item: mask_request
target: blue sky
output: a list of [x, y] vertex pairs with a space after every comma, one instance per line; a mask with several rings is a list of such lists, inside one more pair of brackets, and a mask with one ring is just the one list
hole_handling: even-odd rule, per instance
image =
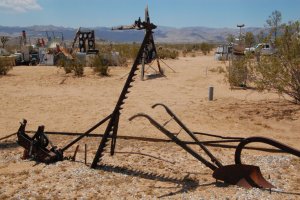
[[236, 27], [236, 24], [244, 23], [248, 27], [262, 27], [270, 14], [275, 10], [279, 10], [282, 14], [283, 22], [287, 22], [291, 20], [300, 20], [300, 0], [0, 0], [0, 25], [5, 26], [53, 25], [77, 28], [81, 26], [86, 27], [104, 26], [109, 27], [113, 26], [130, 24], [140, 16], [144, 17], [144, 8], [148, 3], [151, 20], [156, 24], [163, 26], [181, 27], [202, 26], [217, 28], [222, 27]]

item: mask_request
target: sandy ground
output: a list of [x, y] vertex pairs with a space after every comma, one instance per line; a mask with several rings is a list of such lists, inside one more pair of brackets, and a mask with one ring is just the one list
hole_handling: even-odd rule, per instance
[[[243, 161], [248, 164], [252, 164], [260, 166], [265, 178], [277, 187], [273, 192], [257, 189], [248, 190], [235, 186], [229, 186], [222, 183], [216, 183], [212, 176], [212, 171], [194, 158], [174, 143], [151, 142], [131, 140], [117, 140], [116, 154], [112, 158], [107, 152], [101, 162], [102, 166], [98, 169], [91, 169], [84, 164], [84, 144], [88, 144], [88, 165], [92, 161], [101, 138], [85, 138], [79, 142], [80, 148], [75, 163], [68, 160], [49, 165], [21, 159], [23, 149], [16, 144], [16, 136], [0, 142], [0, 199], [26, 199], [30, 198], [69, 199], [73, 198], [86, 199], [137, 199], [146, 198], [197, 199], [300, 199], [300, 159], [290, 155], [249, 150], [243, 151]], [[260, 93], [254, 90], [230, 89], [224, 78], [224, 73], [212, 72], [218, 67], [225, 67], [225, 63], [213, 61], [213, 56], [199, 56], [195, 57], [182, 57], [176, 60], [166, 60], [167, 64], [174, 69], [176, 74], [164, 65], [166, 77], [142, 81], [137, 78], [122, 111], [119, 127], [119, 135], [160, 138], [167, 139], [164, 135], [151, 125], [146, 119], [140, 118], [129, 122], [128, 118], [137, 113], [145, 112], [162, 124], [170, 118], [161, 107], [151, 108], [154, 103], [163, 103], [169, 106], [192, 131], [239, 137], [259, 136], [270, 137], [300, 149], [300, 107], [273, 93]], [[61, 68], [44, 66], [30, 67], [16, 67], [6, 76], [0, 78], [0, 137], [16, 132], [22, 117], [28, 120], [27, 130], [36, 130], [38, 125], [45, 125], [47, 131], [83, 132], [111, 113], [114, 107], [124, 83], [130, 67], [114, 67], [110, 69], [110, 77], [100, 77], [94, 74], [91, 69], [86, 68], [84, 77], [78, 78], [65, 74]], [[227, 149], [208, 147], [223, 164], [234, 164], [234, 149]], [[56, 146], [63, 147], [75, 137], [56, 136], [50, 135], [51, 139]], [[172, 120], [166, 127], [173, 132], [180, 132], [180, 127]], [[214, 86], [214, 101], [208, 101], [208, 86]], [[76, 144], [64, 154], [69, 157], [73, 154]], [[94, 133], [103, 133], [106, 124], [97, 129]], [[183, 130], [177, 137], [188, 140]], [[212, 138], [198, 136], [203, 140], [212, 140]]]

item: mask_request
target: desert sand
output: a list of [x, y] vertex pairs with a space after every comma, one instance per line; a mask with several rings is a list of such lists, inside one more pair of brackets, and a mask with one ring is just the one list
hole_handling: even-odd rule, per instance
[[[108, 150], [101, 161], [102, 167], [93, 170], [84, 164], [84, 144], [88, 145], [88, 166], [92, 161], [95, 153], [100, 142], [100, 138], [85, 138], [78, 142], [80, 148], [75, 162], [67, 160], [48, 165], [29, 160], [21, 160], [23, 149], [16, 144], [16, 135], [0, 142], [0, 199], [148, 199], [153, 198], [188, 199], [300, 199], [300, 158], [291, 155], [279, 153], [269, 153], [251, 150], [244, 150], [242, 156], [243, 162], [259, 166], [265, 178], [277, 187], [272, 192], [255, 188], [247, 189], [216, 182], [212, 176], [212, 171], [175, 144], [170, 142], [153, 142], [117, 139], [116, 155], [110, 156]], [[278, 140], [300, 150], [300, 107], [289, 102], [289, 98], [280, 96], [271, 92], [259, 92], [253, 89], [231, 89], [224, 79], [224, 73], [215, 72], [218, 67], [225, 68], [226, 63], [216, 61], [210, 56], [182, 57], [175, 60], [166, 60], [167, 64], [177, 72], [175, 73], [162, 64], [166, 77], [142, 81], [137, 76], [121, 115], [118, 134], [122, 135], [168, 139], [145, 119], [141, 118], [131, 121], [127, 121], [132, 115], [142, 112], [146, 113], [162, 124], [170, 118], [162, 107], [150, 108], [154, 103], [164, 103], [193, 131], [237, 137], [263, 136]], [[27, 130], [36, 130], [39, 125], [45, 125], [45, 131], [84, 132], [112, 112], [131, 66], [127, 67], [110, 67], [110, 77], [96, 76], [90, 68], [85, 68], [85, 77], [77, 78], [70, 74], [66, 75], [62, 69], [49, 66], [24, 66], [16, 67], [6, 76], [0, 77], [0, 138], [17, 131], [21, 118], [28, 119]], [[216, 147], [208, 147], [223, 164], [234, 164], [234, 149], [224, 149]], [[63, 147], [76, 137], [51, 135], [50, 138], [56, 146]], [[190, 140], [173, 120], [165, 127], [175, 133], [181, 132], [177, 137]], [[214, 101], [208, 101], [208, 90], [210, 86], [214, 86]], [[66, 157], [73, 155], [76, 144], [65, 153]], [[104, 133], [106, 123], [92, 133]], [[211, 140], [211, 138], [199, 135], [200, 140]], [[204, 155], [194, 144], [193, 148]]]

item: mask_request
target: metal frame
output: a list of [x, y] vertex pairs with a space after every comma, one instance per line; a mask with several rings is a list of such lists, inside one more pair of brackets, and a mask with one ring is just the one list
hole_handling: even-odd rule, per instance
[[[157, 52], [156, 46], [154, 42], [153, 34], [152, 29], [156, 29], [156, 26], [150, 22], [150, 18], [148, 10], [148, 7], [146, 7], [145, 12], [145, 20], [143, 23], [140, 18], [136, 20], [134, 24], [127, 26], [125, 26], [113, 27], [112, 30], [130, 30], [134, 29], [139, 30], [145, 29], [146, 35], [148, 32], [149, 36], [148, 34], [147, 38], [145, 34], [144, 40], [145, 39], [142, 44], [143, 51], [141, 55], [138, 54], [137, 58], [139, 61], [141, 65], [141, 77], [140, 75], [141, 80], [144, 80], [145, 74], [145, 65], [152, 62], [154, 60], [158, 61], [157, 62], [158, 71], [161, 76], [164, 76], [160, 65], [159, 58]], [[154, 57], [152, 58], [147, 59], [148, 54], [153, 54], [154, 52]], [[171, 69], [174, 71], [172, 68]]]

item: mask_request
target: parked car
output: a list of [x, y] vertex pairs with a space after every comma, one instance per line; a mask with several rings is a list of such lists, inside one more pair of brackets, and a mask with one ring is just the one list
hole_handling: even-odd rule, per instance
[[256, 47], [245, 48], [245, 53], [248, 52], [258, 55], [271, 55], [275, 53], [276, 53], [276, 48], [275, 48], [269, 43], [260, 43], [255, 46]]

